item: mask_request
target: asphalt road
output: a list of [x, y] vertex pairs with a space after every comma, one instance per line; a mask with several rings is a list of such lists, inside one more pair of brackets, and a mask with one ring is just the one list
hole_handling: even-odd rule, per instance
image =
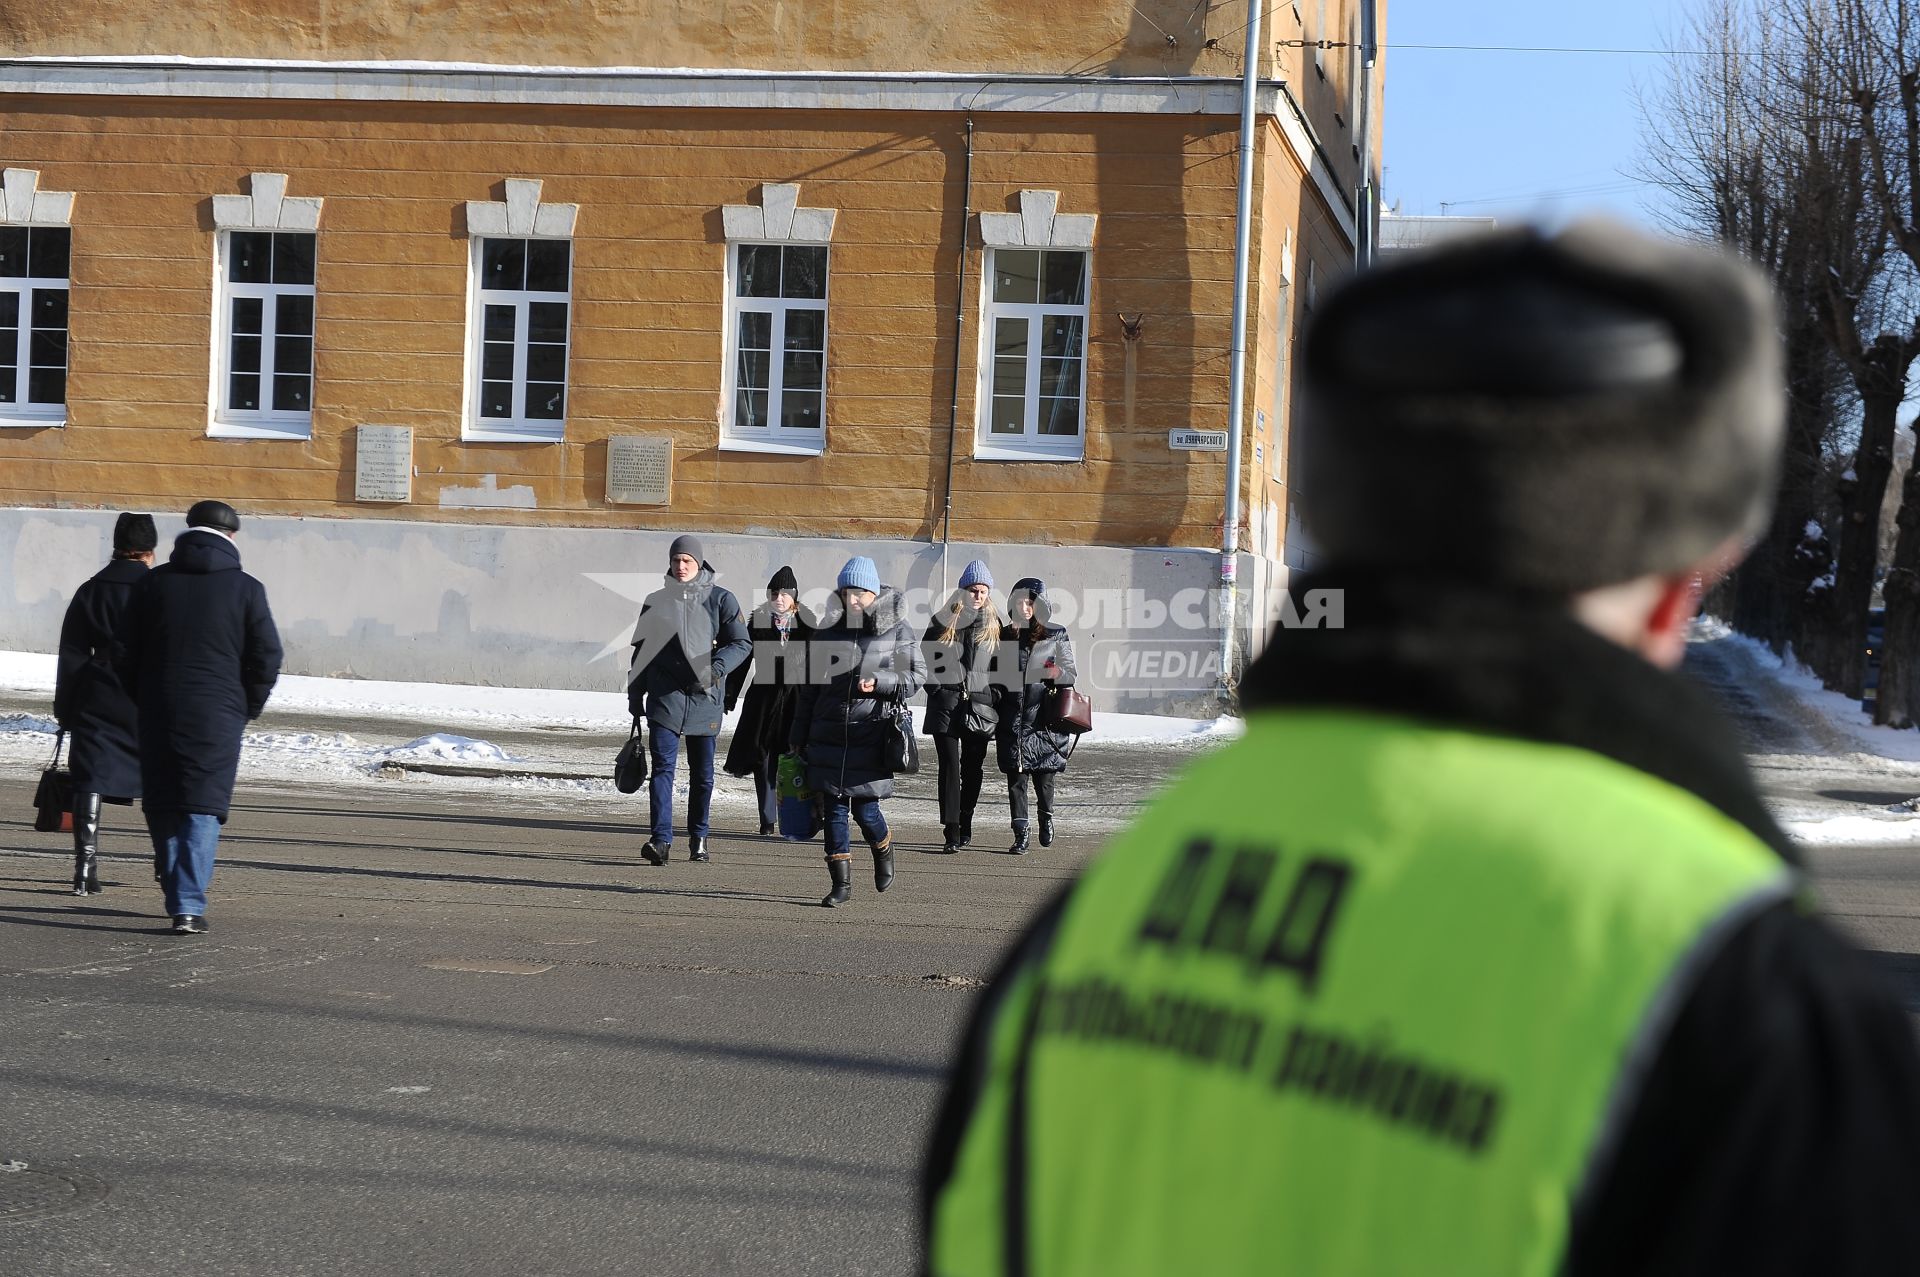
[[[442, 797], [405, 781], [348, 792], [246, 793], [224, 835], [206, 938], [168, 935], [132, 810], [108, 809], [108, 894], [83, 902], [65, 894], [64, 838], [31, 832], [27, 778], [0, 780], [0, 1155], [27, 1170], [0, 1173], [0, 1273], [776, 1273], [904, 1273], [914, 1267], [915, 1169], [950, 1048], [976, 989], [1017, 927], [1098, 844], [1069, 828], [1055, 848], [1016, 860], [984, 811], [981, 850], [941, 857], [934, 827], [904, 800], [898, 882], [880, 898], [860, 857], [851, 909], [821, 909], [827, 878], [816, 847], [717, 832], [711, 865], [645, 866], [633, 824], [587, 807], [517, 793], [498, 803]], [[1120, 783], [1089, 759], [1065, 785], [1088, 797]], [[16, 1207], [86, 1205], [7, 1221], [9, 1196]]]
[[[952, 1043], [977, 987], [1020, 924], [1096, 849], [1114, 813], [1143, 798], [1186, 754], [1086, 750], [1063, 785], [1066, 833], [1057, 847], [1020, 860], [999, 854], [1001, 828], [983, 814], [980, 850], [940, 857], [924, 776], [891, 806], [900, 834], [900, 881], [883, 899], [873, 894], [868, 861], [857, 859], [853, 907], [825, 911], [818, 849], [720, 831], [711, 866], [641, 864], [634, 810], [539, 794], [452, 795], [403, 779], [339, 791], [250, 789], [225, 832], [208, 937], [166, 935], [133, 811], [108, 810], [108, 895], [82, 902], [65, 894], [64, 839], [30, 832], [26, 768], [0, 771], [0, 1274], [109, 1274], [174, 1270], [205, 1274], [891, 1274], [913, 1271], [916, 1167]], [[1920, 846], [1820, 851], [1811, 859], [1823, 901], [1920, 1008]], [[1824, 787], [1834, 803], [1875, 801], [1894, 783], [1865, 764], [1832, 757], [1817, 783], [1783, 761], [1824, 745], [1763, 698], [1728, 698], [1764, 781]], [[1703, 681], [1739, 687], [1725, 667], [1707, 664]]]

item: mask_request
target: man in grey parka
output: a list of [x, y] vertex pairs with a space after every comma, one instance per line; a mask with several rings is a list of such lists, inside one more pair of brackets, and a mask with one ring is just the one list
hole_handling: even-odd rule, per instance
[[698, 539], [682, 534], [670, 546], [666, 584], [646, 599], [636, 625], [628, 684], [629, 707], [636, 720], [644, 716], [648, 724], [650, 767], [650, 837], [640, 853], [651, 865], [665, 866], [671, 857], [673, 785], [683, 741], [688, 759], [690, 790], [688, 811], [689, 859], [708, 862], [707, 840], [717, 738], [721, 724], [727, 676], [751, 655], [751, 641], [738, 601], [732, 593], [716, 584]]

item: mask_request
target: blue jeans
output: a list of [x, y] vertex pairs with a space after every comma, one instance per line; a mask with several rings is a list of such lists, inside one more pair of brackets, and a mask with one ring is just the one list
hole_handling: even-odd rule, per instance
[[708, 834], [717, 736], [682, 736], [657, 725], [649, 723], [649, 745], [651, 769], [649, 794], [651, 839], [655, 845], [663, 848], [671, 845], [673, 789], [679, 755], [684, 742], [688, 762], [690, 789], [687, 823], [690, 837], [704, 838]]
[[219, 819], [213, 815], [166, 810], [158, 811], [149, 810], [145, 814], [160, 872], [166, 912], [171, 916], [191, 915], [204, 916], [207, 908], [207, 894], [214, 874], [216, 849], [221, 827]]
[[849, 813], [859, 826], [871, 846], [878, 844], [888, 836], [888, 829], [878, 798], [852, 798], [841, 795], [825, 795], [826, 854], [829, 859], [850, 854]]

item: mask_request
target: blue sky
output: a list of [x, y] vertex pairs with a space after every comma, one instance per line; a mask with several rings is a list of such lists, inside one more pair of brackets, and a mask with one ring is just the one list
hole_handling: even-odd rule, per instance
[[1688, 0], [1446, 0], [1388, 0], [1386, 25], [1383, 199], [1405, 213], [1490, 215], [1505, 221], [1561, 221], [1574, 213], [1599, 209], [1644, 223], [1661, 195], [1632, 180], [1642, 141], [1634, 85], [1657, 88], [1674, 58], [1610, 54], [1475, 52], [1395, 47], [1409, 45], [1541, 46], [1652, 49], [1667, 47], [1681, 30]]

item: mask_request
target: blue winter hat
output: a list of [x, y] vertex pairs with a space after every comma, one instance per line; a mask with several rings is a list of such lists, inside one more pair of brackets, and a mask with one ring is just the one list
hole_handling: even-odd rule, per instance
[[840, 572], [837, 581], [837, 588], [857, 588], [878, 594], [881, 585], [876, 566], [871, 558], [864, 556], [856, 556], [848, 560]]
[[959, 589], [966, 589], [975, 585], [983, 585], [991, 588], [994, 583], [989, 568], [983, 560], [975, 559], [966, 564], [959, 580]]

